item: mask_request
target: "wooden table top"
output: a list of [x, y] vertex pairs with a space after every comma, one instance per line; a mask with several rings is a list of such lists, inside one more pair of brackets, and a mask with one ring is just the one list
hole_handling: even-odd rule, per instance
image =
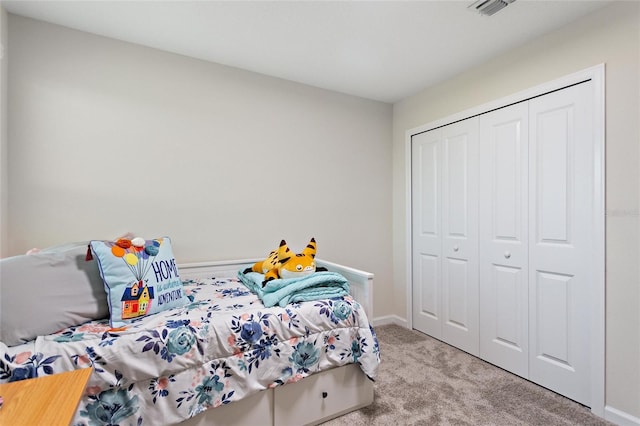
[[83, 394], [88, 380], [92, 372], [91, 367], [77, 370], [4, 384], [0, 384], [0, 395], [5, 400], [0, 411], [0, 426], [30, 426], [34, 425], [55, 426], [68, 426], [71, 421]]

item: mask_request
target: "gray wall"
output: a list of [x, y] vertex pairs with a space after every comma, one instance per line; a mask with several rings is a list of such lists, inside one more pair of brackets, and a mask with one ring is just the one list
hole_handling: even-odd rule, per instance
[[405, 132], [410, 129], [601, 63], [606, 63], [606, 319], [606, 405], [640, 419], [640, 291], [639, 252], [640, 209], [639, 142], [640, 104], [640, 4], [635, 2], [616, 2], [598, 12], [464, 73], [395, 104], [393, 119], [393, 209], [395, 313], [406, 318], [407, 261], [405, 175]]
[[[377, 287], [391, 286], [391, 105], [357, 98], [73, 30], [9, 14], [9, 22], [9, 222], [8, 253], [21, 254], [30, 248], [91, 239], [112, 239], [128, 231], [147, 238], [170, 235], [179, 263], [266, 256], [284, 237], [292, 250], [301, 251], [313, 235], [318, 242], [318, 257], [374, 272]], [[389, 313], [393, 306], [374, 295], [375, 315]]]

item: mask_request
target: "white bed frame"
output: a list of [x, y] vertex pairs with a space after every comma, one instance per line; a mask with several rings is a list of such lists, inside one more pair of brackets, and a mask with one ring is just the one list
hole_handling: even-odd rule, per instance
[[[374, 401], [373, 383], [367, 378], [358, 365], [352, 364], [314, 374], [298, 382], [266, 390], [245, 399], [212, 409], [182, 423], [185, 426], [229, 426], [234, 425], [287, 426], [314, 425], [369, 405]], [[373, 274], [317, 258], [317, 265], [341, 274], [350, 282], [350, 293], [362, 305], [368, 317], [372, 317], [372, 304]], [[183, 264], [179, 265], [181, 279], [204, 277], [235, 277], [239, 269], [254, 263], [260, 259], [237, 260]]]
[[[326, 268], [330, 271], [339, 273], [345, 277], [350, 283], [350, 293], [363, 307], [370, 320], [373, 314], [373, 294], [372, 296], [374, 274], [321, 259], [316, 259], [317, 266]], [[197, 278], [212, 274], [221, 277], [235, 277], [239, 269], [246, 266], [251, 265], [261, 259], [242, 259], [240, 260], [218, 261], [180, 264], [178, 265], [181, 278]]]

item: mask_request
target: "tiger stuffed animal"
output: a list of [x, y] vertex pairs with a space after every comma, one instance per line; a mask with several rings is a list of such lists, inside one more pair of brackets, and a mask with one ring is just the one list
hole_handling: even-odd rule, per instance
[[243, 273], [252, 272], [257, 272], [265, 275], [262, 285], [264, 287], [268, 281], [280, 278], [288, 278], [301, 277], [312, 274], [316, 271], [315, 255], [316, 255], [316, 242], [313, 237], [301, 253], [295, 254], [289, 249], [285, 240], [282, 240], [278, 249], [271, 251], [267, 258], [254, 264], [251, 268], [247, 268]]

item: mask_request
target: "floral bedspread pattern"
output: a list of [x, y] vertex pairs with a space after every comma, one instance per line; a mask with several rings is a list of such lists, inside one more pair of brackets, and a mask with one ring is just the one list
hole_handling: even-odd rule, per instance
[[78, 368], [93, 367], [94, 371], [74, 419], [73, 425], [162, 424], [175, 424], [209, 409], [236, 401], [265, 389], [297, 381], [316, 372], [356, 362], [368, 377], [375, 378], [380, 359], [377, 339], [360, 303], [348, 297], [298, 303], [266, 309], [256, 296], [235, 278], [205, 278], [185, 281], [184, 290], [191, 301], [189, 305], [140, 319], [125, 327], [112, 329], [106, 319], [68, 328], [20, 346], [8, 347], [0, 342], [0, 383], [53, 374]]

